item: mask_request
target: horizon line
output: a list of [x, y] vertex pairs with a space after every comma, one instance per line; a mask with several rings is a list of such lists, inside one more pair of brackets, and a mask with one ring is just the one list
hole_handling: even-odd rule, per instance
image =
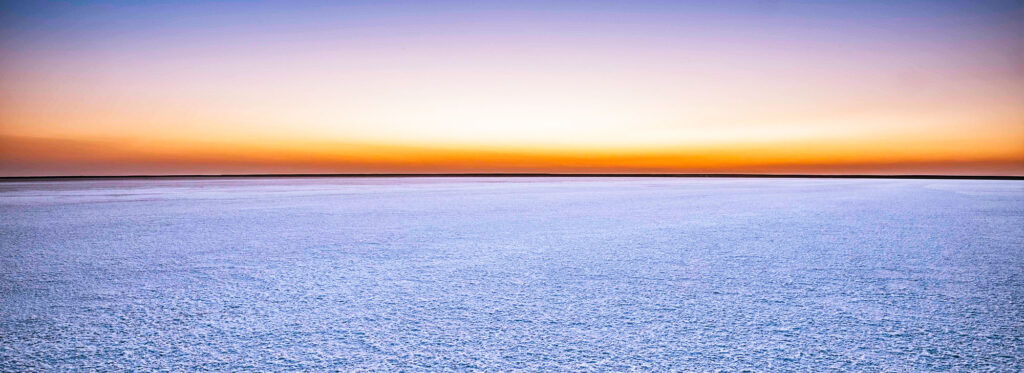
[[708, 178], [826, 178], [849, 179], [859, 178], [868, 179], [952, 179], [975, 180], [1024, 180], [1024, 176], [992, 175], [950, 175], [928, 174], [781, 174], [759, 173], [280, 173], [263, 173], [259, 174], [160, 174], [138, 175], [54, 175], [32, 176], [0, 176], [0, 182], [13, 181], [28, 181], [33, 180], [44, 181], [106, 179], [162, 179], [185, 178], [287, 178], [310, 177], [326, 178], [331, 177], [345, 178], [354, 177], [617, 177]]

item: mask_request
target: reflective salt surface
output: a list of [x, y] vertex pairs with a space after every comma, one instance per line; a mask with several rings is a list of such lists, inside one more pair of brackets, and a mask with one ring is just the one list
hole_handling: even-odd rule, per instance
[[1024, 181], [775, 179], [325, 178], [321, 179], [217, 179], [2, 182], [0, 190], [0, 370], [52, 369], [293, 370], [718, 370], [981, 370], [1014, 371], [1024, 368]]

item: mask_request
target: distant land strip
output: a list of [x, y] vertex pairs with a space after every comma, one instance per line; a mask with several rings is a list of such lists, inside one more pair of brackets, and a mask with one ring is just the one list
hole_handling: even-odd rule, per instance
[[582, 178], [595, 177], [631, 177], [654, 178], [815, 178], [838, 179], [951, 179], [974, 180], [1024, 180], [1024, 176], [970, 175], [899, 175], [877, 174], [771, 174], [717, 173], [342, 173], [336, 174], [315, 173], [311, 174], [199, 174], [177, 175], [86, 175], [64, 176], [0, 176], [0, 181], [24, 181], [114, 179], [147, 179], [206, 178], [353, 178], [404, 177], [578, 177]]

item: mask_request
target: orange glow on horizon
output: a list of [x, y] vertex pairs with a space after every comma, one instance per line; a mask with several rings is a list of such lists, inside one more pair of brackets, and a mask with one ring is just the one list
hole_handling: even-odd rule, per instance
[[10, 176], [41, 176], [31, 171], [35, 168], [54, 169], [60, 175], [183, 174], [310, 173], [484, 173], [507, 172], [588, 173], [759, 173], [1024, 175], [1024, 151], [1013, 152], [1013, 139], [980, 139], [973, 147], [951, 150], [939, 139], [912, 147], [893, 141], [844, 142], [822, 143], [815, 140], [777, 144], [755, 144], [655, 149], [633, 148], [605, 149], [421, 147], [372, 144], [310, 142], [237, 144], [184, 142], [178, 143], [117, 139], [95, 140], [0, 137], [0, 165]]

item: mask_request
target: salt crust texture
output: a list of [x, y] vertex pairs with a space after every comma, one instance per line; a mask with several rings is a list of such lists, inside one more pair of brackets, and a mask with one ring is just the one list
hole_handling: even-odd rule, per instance
[[0, 371], [130, 370], [559, 371], [827, 371], [1019, 371], [1024, 368], [1024, 182], [975, 180], [542, 178], [281, 178], [0, 182]]

